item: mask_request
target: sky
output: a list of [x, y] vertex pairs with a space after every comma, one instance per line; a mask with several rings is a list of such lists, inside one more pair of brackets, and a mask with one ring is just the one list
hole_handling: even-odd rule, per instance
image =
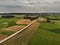
[[35, 13], [48, 12], [60, 12], [60, 0], [0, 0], [0, 13], [10, 13], [8, 12], [17, 13]]

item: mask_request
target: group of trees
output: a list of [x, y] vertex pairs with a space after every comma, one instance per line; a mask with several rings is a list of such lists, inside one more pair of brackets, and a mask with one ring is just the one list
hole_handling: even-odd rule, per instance
[[8, 15], [4, 15], [6, 16], [2, 16], [2, 18], [11, 18], [16, 16], [10, 15], [12, 16]]

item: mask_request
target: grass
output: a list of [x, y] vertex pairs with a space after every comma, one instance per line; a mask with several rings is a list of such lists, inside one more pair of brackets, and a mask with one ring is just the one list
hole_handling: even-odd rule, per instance
[[13, 31], [12, 31], [0, 30], [0, 33], [8, 36], [14, 33]]
[[0, 34], [4, 34], [8, 36], [14, 33], [15, 32], [11, 31], [3, 30], [3, 29], [13, 26], [18, 26], [23, 25], [21, 26], [26, 26], [26, 24], [16, 24], [16, 21], [19, 21], [23, 18], [19, 17], [21, 18], [17, 17], [13, 17], [15, 18], [0, 18]]
[[33, 37], [28, 44], [29, 45], [60, 45], [60, 22], [58, 23], [53, 23], [55, 24], [45, 22], [45, 23], [40, 24], [40, 26], [36, 32]]
[[[60, 21], [57, 22], [57, 23], [48, 23], [48, 22], [42, 23], [40, 25], [38, 29], [30, 41], [28, 42], [28, 45], [60, 45]], [[25, 38], [25, 35], [26, 37], [29, 37], [30, 35], [27, 35], [30, 32], [30, 34], [33, 34], [28, 30], [29, 32], [26, 32], [26, 34], [25, 33], [24, 34], [21, 33], [22, 35], [21, 37], [18, 37], [18, 34], [16, 39], [14, 39], [15, 38], [14, 36], [13, 40], [11, 39], [10, 43], [11, 42], [10, 45], [20, 45], [21, 42], [20, 42], [22, 37], [22, 38], [23, 41], [22, 42], [23, 42], [23, 44], [21, 44], [22, 45], [26, 44], [24, 43], [24, 40], [27, 40], [28, 38]], [[9, 44], [8, 41], [2, 45], [5, 45], [5, 44], [8, 45]], [[35, 28], [37, 26], [35, 25], [34, 29], [32, 29], [32, 27], [30, 28], [30, 30], [34, 30]], [[16, 43], [14, 43], [14, 40]], [[9, 31], [8, 33], [10, 33]], [[17, 39], [18, 38], [18, 40]], [[52, 20], [53, 21], [53, 20]], [[57, 20], [56, 21], [57, 21]], [[3, 33], [4, 34], [4, 33]], [[20, 35], [19, 35], [20, 36]], [[26, 36], [27, 35], [27, 36]], [[17, 40], [17, 41], [16, 41]], [[18, 42], [18, 43], [17, 42]], [[7, 44], [8, 43], [8, 44]], [[26, 45], [27, 45], [27, 44]]]
[[60, 21], [60, 16], [56, 16], [50, 15], [52, 16], [46, 16], [50, 19], [59, 19]]
[[5, 34], [9, 36], [10, 35], [14, 33], [15, 32], [9, 31], [3, 30], [3, 29], [8, 27], [18, 25], [16, 24], [15, 23], [15, 22], [20, 20], [22, 18], [17, 17], [11, 18], [1, 18], [0, 16], [0, 34]]
[[60, 33], [60, 23], [59, 25], [60, 21], [59, 23], [53, 23], [55, 24], [51, 23], [42, 23], [40, 26], [41, 29], [53, 32], [58, 33]]
[[[7, 24], [10, 24], [11, 26], [12, 23], [17, 21], [21, 19], [22, 18], [15, 17], [13, 18], [0, 18], [0, 28], [4, 28], [10, 25]], [[14, 25], [14, 24], [13, 23], [13, 25]]]

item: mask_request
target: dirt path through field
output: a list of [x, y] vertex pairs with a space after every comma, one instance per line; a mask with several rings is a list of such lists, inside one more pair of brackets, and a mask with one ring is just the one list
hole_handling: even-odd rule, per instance
[[1, 44], [0, 45], [27, 45], [29, 40], [31, 40], [32, 37], [38, 28], [39, 26], [39, 24], [36, 20], [36, 22], [31, 25], [31, 26], [26, 29], [24, 29], [26, 30], [18, 34], [12, 38], [8, 40], [5, 42], [4, 42]]

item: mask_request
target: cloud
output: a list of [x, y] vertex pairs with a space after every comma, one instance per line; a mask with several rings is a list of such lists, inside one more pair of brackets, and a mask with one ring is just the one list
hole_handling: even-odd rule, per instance
[[0, 0], [0, 12], [37, 12], [48, 11], [46, 12], [51, 11], [60, 11], [60, 0]]

